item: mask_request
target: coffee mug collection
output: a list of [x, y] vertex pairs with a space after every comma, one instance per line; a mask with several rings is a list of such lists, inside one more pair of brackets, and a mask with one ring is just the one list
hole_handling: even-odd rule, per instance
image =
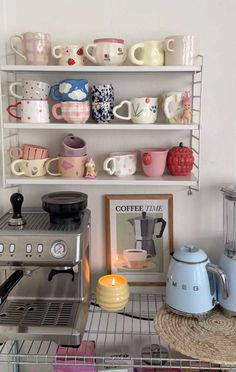
[[[116, 65], [122, 65], [128, 57], [129, 61], [136, 65], [147, 65], [151, 66], [172, 65], [195, 65], [198, 54], [196, 37], [192, 35], [177, 35], [166, 37], [164, 41], [160, 40], [150, 40], [137, 43], [128, 49], [125, 45], [124, 39], [118, 38], [102, 38], [96, 39], [85, 47], [81, 43], [77, 44], [57, 45], [52, 47], [50, 34], [39, 32], [27, 32], [25, 33], [12, 35], [10, 39], [10, 45], [13, 52], [30, 65], [49, 65], [51, 56], [59, 65], [76, 66], [81, 66], [86, 64], [86, 59], [94, 64], [103, 66]], [[16, 43], [17, 39], [20, 43], [21, 47]]]

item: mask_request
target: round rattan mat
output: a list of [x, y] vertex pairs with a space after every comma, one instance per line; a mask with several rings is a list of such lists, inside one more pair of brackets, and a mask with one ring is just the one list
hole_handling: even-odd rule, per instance
[[236, 365], [236, 319], [233, 317], [227, 317], [218, 309], [216, 309], [210, 314], [208, 318], [202, 321], [194, 318], [181, 316], [171, 313], [163, 306], [154, 318], [154, 326], [158, 334], [168, 343], [170, 347], [183, 354], [192, 358], [198, 359], [212, 363], [229, 365]]

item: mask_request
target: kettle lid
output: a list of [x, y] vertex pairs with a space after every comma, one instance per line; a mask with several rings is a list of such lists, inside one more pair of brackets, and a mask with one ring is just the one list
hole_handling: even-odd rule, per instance
[[206, 261], [208, 258], [207, 254], [201, 249], [200, 248], [193, 245], [189, 245], [187, 244], [175, 250], [174, 255], [173, 253], [173, 258], [179, 261], [187, 263], [200, 263]]

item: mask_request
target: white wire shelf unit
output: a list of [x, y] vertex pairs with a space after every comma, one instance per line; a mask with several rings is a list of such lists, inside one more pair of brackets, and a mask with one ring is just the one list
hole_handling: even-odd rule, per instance
[[[0, 364], [8, 363], [17, 367], [21, 365], [30, 365], [41, 366], [45, 365], [109, 367], [131, 368], [166, 369], [178, 369], [183, 372], [188, 369], [197, 370], [221, 370], [222, 366], [191, 359], [170, 349], [160, 337], [156, 333], [153, 324], [153, 320], [157, 312], [163, 304], [163, 296], [159, 294], [154, 295], [142, 294], [134, 294], [130, 296], [130, 300], [126, 307], [121, 311], [117, 313], [109, 313], [100, 309], [96, 304], [95, 299], [91, 302], [86, 328], [83, 337], [83, 341], [94, 341], [96, 350], [95, 356], [80, 356], [77, 351], [71, 355], [71, 348], [65, 347], [63, 355], [60, 355], [59, 346], [53, 342], [49, 341], [38, 341], [16, 340], [8, 341], [0, 346]], [[159, 352], [154, 355], [152, 351], [154, 345]], [[141, 353], [144, 347], [146, 350], [145, 356]], [[236, 366], [226, 366], [228, 370]], [[166, 349], [167, 353], [163, 353], [163, 347]]]

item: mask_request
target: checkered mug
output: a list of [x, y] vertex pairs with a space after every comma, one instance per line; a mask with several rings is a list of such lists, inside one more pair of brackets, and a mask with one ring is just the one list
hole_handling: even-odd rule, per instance
[[[55, 119], [60, 120], [64, 119], [67, 123], [82, 124], [86, 123], [89, 118], [90, 114], [90, 106], [89, 101], [79, 102], [65, 101], [67, 102], [62, 102], [54, 104], [52, 107], [52, 115], [53, 115]], [[62, 113], [58, 113], [58, 110], [62, 111], [60, 112]]]

